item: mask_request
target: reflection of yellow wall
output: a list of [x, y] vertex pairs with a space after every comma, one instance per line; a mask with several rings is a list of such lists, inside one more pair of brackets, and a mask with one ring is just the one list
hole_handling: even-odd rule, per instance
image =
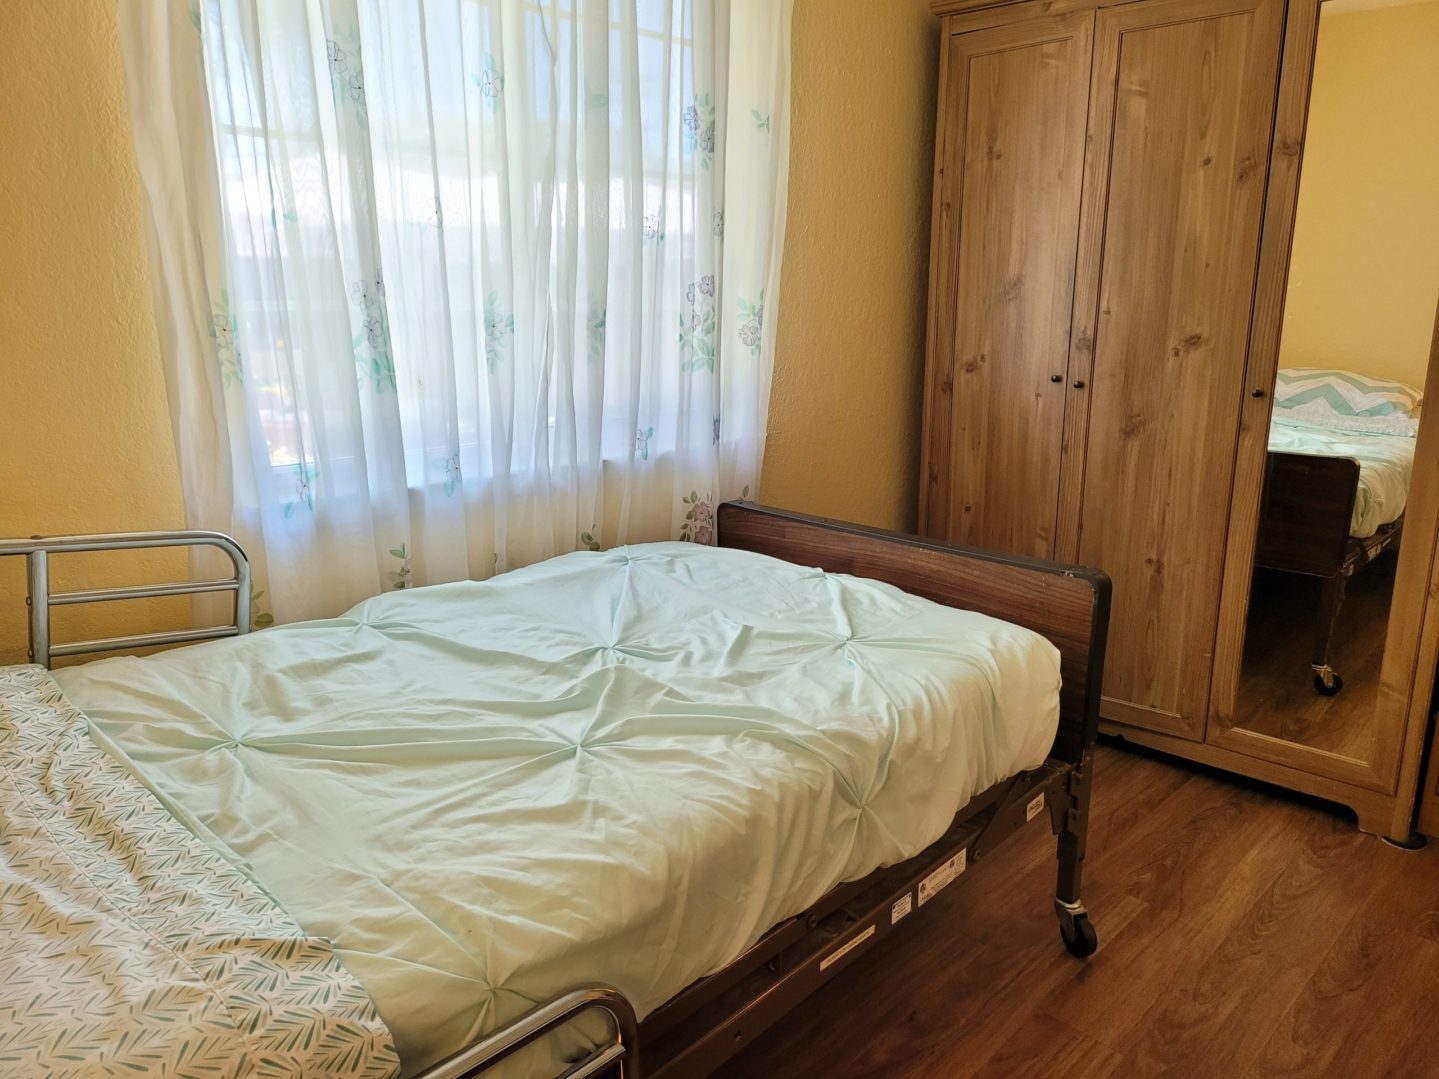
[[892, 527], [914, 527], [916, 510], [939, 28], [926, 0], [796, 0], [793, 29], [791, 181], [777, 352], [761, 498], [776, 505]]
[[1352, 11], [1323, 8], [1280, 361], [1282, 366], [1340, 367], [1423, 386], [1439, 291], [1439, 0]]
[[[113, 0], [7, 3], [0, 41], [0, 158], [5, 172], [0, 207], [0, 492], [0, 537], [76, 531], [181, 527], [183, 514], [147, 277], [138, 188], [126, 115]], [[189, 608], [120, 610], [72, 609], [61, 613], [57, 628], [70, 638], [118, 630], [122, 612], [128, 631], [184, 622]], [[0, 559], [0, 663], [24, 660], [23, 560]], [[120, 562], [120, 576], [149, 572], [152, 579], [183, 573], [184, 560], [163, 555]], [[77, 582], [62, 565], [55, 574], [62, 587]]]

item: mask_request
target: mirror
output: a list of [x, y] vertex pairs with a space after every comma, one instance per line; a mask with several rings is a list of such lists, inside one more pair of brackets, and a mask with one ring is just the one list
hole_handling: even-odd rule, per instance
[[1358, 761], [1372, 761], [1378, 723], [1400, 720], [1382, 715], [1381, 675], [1404, 528], [1404, 509], [1416, 467], [1415, 445], [1439, 293], [1439, 28], [1439, 0], [1330, 0], [1322, 5], [1289, 276], [1245, 644], [1234, 718], [1236, 727]]

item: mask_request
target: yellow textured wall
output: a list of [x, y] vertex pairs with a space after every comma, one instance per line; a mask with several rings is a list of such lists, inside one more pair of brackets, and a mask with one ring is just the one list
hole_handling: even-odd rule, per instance
[[939, 30], [927, 0], [796, 0], [794, 15], [790, 193], [774, 378], [761, 497], [767, 503], [886, 527], [912, 529], [916, 521]]
[[1399, 6], [1339, 13], [1329, 8], [1322, 17], [1281, 350], [1282, 366], [1340, 367], [1424, 386], [1439, 288], [1439, 0], [1424, 0]]
[[[0, 535], [183, 527], [183, 513], [147, 275], [138, 186], [126, 114], [116, 28], [116, 0], [17, 0], [0, 6], [0, 297]], [[23, 560], [0, 559], [0, 663], [24, 660]], [[117, 628], [119, 611], [65, 610], [56, 627], [71, 637]], [[137, 574], [181, 572], [171, 554], [113, 562], [121, 580]], [[188, 607], [129, 611], [127, 625], [143, 629], [184, 620]], [[87, 581], [94, 564], [56, 567], [62, 588]]]

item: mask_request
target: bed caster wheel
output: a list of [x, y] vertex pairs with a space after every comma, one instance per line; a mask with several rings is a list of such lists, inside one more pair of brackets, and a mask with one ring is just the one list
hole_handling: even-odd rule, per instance
[[1087, 914], [1076, 916], [1070, 929], [1061, 924], [1061, 935], [1066, 948], [1071, 954], [1081, 959], [1091, 957], [1097, 950], [1098, 944], [1096, 932]]
[[1342, 677], [1333, 671], [1317, 672], [1314, 678], [1315, 692], [1322, 696], [1333, 697], [1340, 693], [1344, 685]]
[[1088, 914], [1080, 903], [1068, 904], [1062, 901], [1057, 901], [1056, 906], [1059, 917], [1061, 937], [1066, 948], [1071, 954], [1079, 958], [1088, 958], [1096, 952], [1098, 946], [1097, 935]]

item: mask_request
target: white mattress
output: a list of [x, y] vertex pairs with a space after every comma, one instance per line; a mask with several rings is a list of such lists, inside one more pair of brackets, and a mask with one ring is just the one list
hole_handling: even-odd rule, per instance
[[1405, 511], [1413, 473], [1416, 438], [1400, 435], [1339, 432], [1290, 420], [1276, 420], [1271, 427], [1268, 449], [1272, 451], [1356, 459], [1360, 465], [1360, 476], [1350, 533], [1355, 538], [1369, 538], [1383, 525], [1396, 521]]
[[[293, 625], [141, 659], [113, 659], [56, 673], [68, 697], [91, 718], [94, 739], [153, 789], [176, 816], [253, 877], [309, 933], [324, 937], [373, 997], [410, 1073], [578, 982], [601, 981], [620, 987], [642, 1014], [736, 957], [776, 923], [805, 909], [837, 884], [909, 858], [935, 840], [974, 793], [1044, 760], [1056, 734], [1060, 677], [1058, 650], [1034, 633], [984, 616], [937, 605], [875, 582], [824, 573], [748, 553], [669, 543], [570, 555], [492, 580], [386, 594], [330, 621]], [[545, 1074], [580, 1047], [573, 1032], [524, 1065]]]

